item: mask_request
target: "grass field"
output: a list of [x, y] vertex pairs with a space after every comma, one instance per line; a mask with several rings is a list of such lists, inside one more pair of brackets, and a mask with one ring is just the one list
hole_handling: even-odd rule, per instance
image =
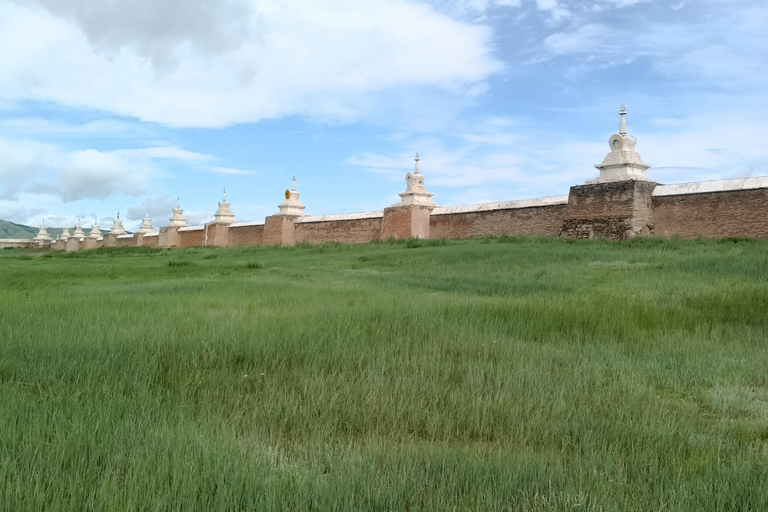
[[753, 241], [695, 241], [640, 239], [620, 243], [513, 238], [281, 248], [104, 249], [71, 254], [0, 250], [0, 510], [315, 510], [470, 510], [768, 510], [768, 243]]

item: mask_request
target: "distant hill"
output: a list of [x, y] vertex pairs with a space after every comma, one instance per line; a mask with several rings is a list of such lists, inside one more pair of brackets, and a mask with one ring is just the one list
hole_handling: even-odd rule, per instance
[[[9, 221], [0, 220], [0, 239], [31, 239], [35, 237], [39, 230], [38, 228], [14, 223]], [[52, 239], [56, 239], [60, 235], [64, 228], [58, 228], [48, 227], [47, 230]], [[87, 235], [90, 231], [90, 227], [85, 227], [84, 230]], [[110, 231], [108, 230], [101, 229], [102, 234], [106, 234]], [[70, 235], [73, 231], [73, 227], [69, 227]], [[131, 232], [126, 231], [129, 235]]]
[[0, 239], [32, 239], [38, 233], [38, 228], [17, 224], [8, 221], [0, 220]]

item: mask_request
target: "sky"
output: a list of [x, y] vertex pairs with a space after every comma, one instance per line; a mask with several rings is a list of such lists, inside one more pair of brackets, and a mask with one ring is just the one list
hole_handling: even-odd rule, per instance
[[309, 216], [380, 210], [398, 201], [417, 150], [426, 185], [436, 203], [445, 206], [566, 195], [569, 188], [599, 175], [595, 168], [609, 151], [608, 138], [618, 131], [620, 106], [626, 103], [628, 132], [638, 138], [637, 150], [652, 167], [647, 174], [662, 184], [768, 175], [768, 2], [762, 0], [134, 0], [0, 0], [0, 219], [35, 226], [91, 225], [94, 220], [107, 229], [118, 212], [128, 230], [135, 230], [147, 211], [155, 227], [166, 225], [178, 196], [190, 226], [212, 220], [224, 187], [238, 222], [259, 221], [275, 213], [293, 176]]

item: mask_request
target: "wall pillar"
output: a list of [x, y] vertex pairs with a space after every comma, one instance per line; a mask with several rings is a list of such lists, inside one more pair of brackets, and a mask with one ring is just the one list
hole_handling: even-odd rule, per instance
[[179, 247], [180, 243], [179, 226], [167, 226], [159, 228], [159, 240], [158, 245], [160, 248], [164, 248]]
[[222, 223], [218, 223], [214, 221], [205, 225], [204, 244], [206, 246], [225, 247], [229, 246], [229, 224]]
[[565, 220], [560, 233], [566, 238], [604, 238], [614, 240], [623, 240], [639, 235], [653, 234], [654, 230], [652, 203], [652, 194], [657, 183], [648, 181], [628, 180], [589, 184], [571, 187], [565, 214]]
[[433, 207], [429, 206], [393, 206], [384, 209], [382, 224], [381, 240], [387, 240], [391, 238], [400, 239], [412, 237], [426, 239], [430, 238], [430, 218]]
[[277, 214], [265, 218], [265, 222], [263, 236], [263, 245], [272, 245], [293, 246], [295, 243], [295, 221], [298, 216], [294, 215], [290, 215]]
[[103, 236], [103, 246], [106, 247], [115, 247], [118, 245], [117, 240], [117, 235], [113, 234], [107, 234]]
[[76, 251], [81, 250], [82, 246], [82, 242], [77, 238], [72, 237], [67, 240], [66, 245], [66, 249], [65, 247], [66, 252], [72, 252]]

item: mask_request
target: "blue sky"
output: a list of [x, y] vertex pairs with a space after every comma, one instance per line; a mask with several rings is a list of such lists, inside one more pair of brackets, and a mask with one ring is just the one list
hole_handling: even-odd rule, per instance
[[427, 187], [441, 206], [567, 194], [569, 187], [596, 176], [611, 134], [618, 130], [620, 104], [627, 103], [629, 132], [638, 137], [637, 151], [653, 166], [648, 175], [662, 183], [768, 175], [768, 4], [762, 0], [135, 0], [129, 3], [85, 0], [0, 0], [0, 218], [26, 224], [71, 225], [80, 217], [87, 227], [95, 216], [105, 228], [119, 211], [128, 229], [135, 229], [147, 209], [156, 227], [165, 225], [178, 195], [190, 224], [211, 220], [224, 186], [238, 221], [258, 221], [275, 212], [294, 175], [308, 215], [379, 210], [397, 201], [418, 150]]

